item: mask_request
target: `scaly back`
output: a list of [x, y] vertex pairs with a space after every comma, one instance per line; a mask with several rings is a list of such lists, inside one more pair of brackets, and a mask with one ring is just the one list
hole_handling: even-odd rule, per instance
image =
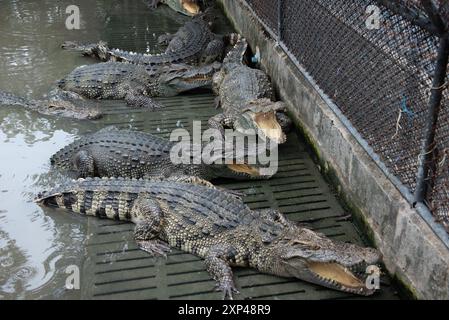
[[235, 45], [231, 51], [229, 51], [223, 62], [223, 67], [226, 71], [227, 72], [235, 68], [236, 68], [240, 67], [244, 65], [243, 60], [244, 60], [244, 56], [248, 48], [248, 44], [245, 38], [240, 38]]

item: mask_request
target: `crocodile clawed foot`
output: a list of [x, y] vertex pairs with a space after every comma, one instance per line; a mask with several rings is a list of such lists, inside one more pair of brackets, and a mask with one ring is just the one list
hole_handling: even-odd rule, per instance
[[238, 294], [240, 293], [236, 288], [234, 284], [229, 282], [225, 282], [227, 283], [218, 283], [216, 286], [216, 291], [220, 291], [223, 292], [223, 300], [225, 300], [230, 299], [228, 300], [233, 300], [233, 296], [234, 294]]
[[61, 44], [61, 48], [66, 49], [71, 49], [77, 46], [79, 44], [74, 43], [76, 42], [70, 41], [66, 41]]
[[160, 1], [161, 0], [147, 0], [146, 2], [147, 6], [151, 9], [156, 9]]
[[159, 103], [155, 102], [154, 101], [150, 107], [152, 109], [162, 109], [163, 107], [163, 105]]
[[148, 252], [150, 254], [155, 257], [162, 257], [167, 258], [167, 255], [171, 250], [168, 244], [160, 240], [156, 240], [144, 241], [140, 240], [136, 242], [138, 246], [141, 250]]

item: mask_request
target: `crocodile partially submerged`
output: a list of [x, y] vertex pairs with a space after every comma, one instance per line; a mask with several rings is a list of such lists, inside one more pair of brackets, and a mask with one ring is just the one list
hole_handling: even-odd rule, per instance
[[231, 298], [237, 291], [233, 279], [232, 267], [250, 267], [266, 273], [284, 277], [293, 277], [333, 289], [361, 295], [370, 295], [376, 290], [365, 287], [365, 266], [379, 263], [380, 255], [377, 250], [343, 242], [334, 241], [320, 234], [290, 222], [280, 212], [270, 209], [258, 211], [252, 210], [239, 198], [204, 181], [188, 177], [180, 177], [164, 181], [150, 180], [100, 179], [83, 179], [69, 182], [48, 192], [40, 193], [35, 201], [40, 205], [67, 209], [81, 214], [132, 222], [136, 224], [134, 236], [139, 248], [155, 256], [166, 255], [172, 247], [194, 254], [204, 259], [208, 271], [218, 284], [217, 289], [224, 292], [224, 297]]
[[78, 95], [56, 89], [51, 91], [45, 99], [36, 100], [24, 98], [8, 92], [0, 91], [0, 105], [19, 106], [39, 113], [45, 115], [57, 116], [82, 120], [93, 120], [101, 118], [103, 115], [101, 111], [91, 102], [82, 99]]
[[73, 92], [89, 99], [124, 99], [129, 106], [138, 107], [145, 107], [153, 109], [162, 107], [151, 97], [168, 97], [177, 95], [183, 92], [199, 88], [211, 86], [212, 78], [213, 74], [221, 67], [220, 63], [216, 62], [210, 65], [199, 67], [195, 67], [183, 64], [176, 64], [164, 66], [157, 70], [152, 69], [146, 66], [115, 62], [107, 62], [78, 67], [58, 83], [59, 88], [63, 90]]
[[171, 9], [175, 11], [183, 14], [189, 16], [194, 16], [200, 13], [200, 7], [199, 0], [147, 0], [146, 2], [148, 3], [149, 7], [153, 9], [157, 8], [158, 4], [161, 3], [168, 5]]
[[54, 166], [74, 173], [77, 178], [94, 177], [105, 177], [146, 178], [155, 176], [161, 177], [181, 176], [185, 175], [194, 176], [207, 180], [217, 178], [250, 179], [260, 179], [271, 177], [261, 172], [259, 167], [246, 164], [235, 163], [229, 164], [220, 163], [214, 164], [195, 164], [192, 153], [188, 162], [176, 164], [172, 161], [170, 153], [174, 151], [175, 143], [148, 133], [126, 130], [120, 130], [114, 127], [108, 127], [95, 133], [87, 135], [64, 147], [51, 157], [51, 162]]
[[81, 52], [83, 55], [95, 58], [105, 62], [109, 61], [124, 62], [148, 65], [155, 69], [161, 66], [176, 63], [186, 63], [196, 65], [207, 65], [217, 60], [221, 61], [224, 51], [224, 37], [214, 34], [210, 28], [209, 13], [206, 12], [185, 23], [175, 34], [171, 35], [167, 34], [163, 35], [167, 47], [164, 53], [156, 54], [148, 54], [138, 53], [116, 49], [110, 49], [106, 42], [102, 41], [92, 44], [82, 44], [72, 41], [67, 41], [63, 43], [62, 48]]
[[254, 69], [249, 67], [243, 63], [244, 56], [249, 46], [244, 38], [238, 40], [236, 45], [228, 54], [223, 62], [222, 70], [214, 75], [213, 84], [213, 88], [217, 96], [217, 106], [222, 108], [223, 112], [213, 117], [209, 121], [209, 126], [218, 129], [223, 133], [225, 128], [231, 128], [239, 132], [244, 133], [251, 131], [257, 132], [258, 136], [264, 139], [268, 139], [278, 144], [284, 143], [286, 139], [285, 131], [287, 131], [291, 125], [291, 121], [285, 113], [286, 109], [284, 103], [271, 101], [274, 95], [271, 83], [266, 73], [258, 69]]

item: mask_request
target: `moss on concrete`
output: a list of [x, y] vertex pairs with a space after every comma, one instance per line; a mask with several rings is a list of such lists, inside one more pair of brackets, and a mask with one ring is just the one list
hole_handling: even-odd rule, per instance
[[[289, 114], [297, 130], [304, 140], [310, 155], [319, 168], [322, 175], [333, 192], [337, 195], [337, 199], [345, 211], [351, 214], [354, 223], [359, 231], [361, 231], [361, 237], [370, 245], [377, 247], [373, 230], [362, 211], [348, 196], [342, 189], [340, 180], [335, 170], [328, 162], [324, 160], [319, 149], [315, 141], [309, 133], [307, 129], [295, 115]], [[400, 275], [396, 274], [390, 274], [391, 279], [398, 291], [399, 296], [404, 299], [412, 299], [416, 300], [418, 296], [413, 287], [407, 285]]]

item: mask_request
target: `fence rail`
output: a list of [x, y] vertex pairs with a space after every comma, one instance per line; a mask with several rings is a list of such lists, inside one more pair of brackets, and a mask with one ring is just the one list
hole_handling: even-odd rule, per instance
[[346, 118], [380, 158], [387, 168], [415, 196], [413, 202], [426, 204], [438, 220], [449, 230], [449, 94], [448, 90], [449, 76], [448, 62], [449, 52], [449, 5], [447, 1], [429, 0], [268, 0], [245, 0], [248, 7], [252, 10], [268, 31], [281, 45], [310, 75], [321, 88], [335, 103]]

